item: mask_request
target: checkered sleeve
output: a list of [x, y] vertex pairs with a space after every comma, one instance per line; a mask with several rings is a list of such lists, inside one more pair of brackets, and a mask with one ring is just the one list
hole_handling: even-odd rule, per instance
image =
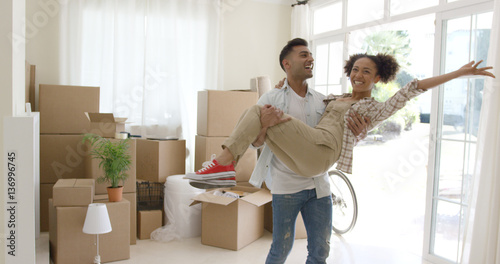
[[337, 169], [349, 174], [352, 174], [353, 150], [353, 149], [355, 145], [355, 138], [356, 138], [347, 126], [345, 121], [342, 147], [341, 152], [336, 167]]

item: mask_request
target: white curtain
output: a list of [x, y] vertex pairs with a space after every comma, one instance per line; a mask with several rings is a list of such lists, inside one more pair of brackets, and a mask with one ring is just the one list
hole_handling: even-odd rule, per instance
[[488, 264], [495, 263], [500, 264], [500, 49], [500, 1], [495, 1], [494, 6], [493, 23], [491, 31], [488, 58], [487, 64], [494, 67], [493, 73], [496, 73], [497, 79], [487, 78], [484, 91], [477, 148], [475, 174], [471, 200], [470, 204], [462, 258], [462, 263], [473, 264], [477, 263]]
[[185, 167], [189, 170], [194, 162], [194, 136], [196, 132], [197, 91], [208, 89], [217, 89], [217, 67], [219, 32], [219, 0], [73, 0], [63, 6], [61, 12], [60, 60], [61, 70], [61, 83], [72, 85], [100, 86], [100, 112], [113, 113], [119, 117], [127, 117], [130, 123], [127, 127], [132, 134], [138, 134], [144, 137], [176, 137], [185, 139], [188, 150], [191, 154]]
[[302, 38], [309, 41], [310, 31], [310, 25], [309, 12], [310, 14], [309, 4], [305, 4], [297, 5], [293, 6], [292, 10], [291, 21], [291, 35], [292, 39], [295, 38]]

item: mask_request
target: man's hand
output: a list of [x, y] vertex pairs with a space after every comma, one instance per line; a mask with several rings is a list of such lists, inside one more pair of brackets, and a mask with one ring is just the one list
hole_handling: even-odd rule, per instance
[[261, 122], [262, 128], [266, 128], [271, 127], [278, 124], [286, 122], [292, 119], [291, 118], [291, 117], [284, 118], [283, 115], [283, 111], [271, 105], [264, 105], [261, 109]]
[[286, 78], [284, 78], [278, 82], [275, 86], [275, 88], [280, 89], [283, 87], [284, 83]]
[[291, 120], [291, 117], [283, 118], [283, 111], [271, 105], [264, 105], [261, 109], [261, 114], [260, 119], [262, 128], [259, 134], [255, 140], [252, 144], [254, 147], [258, 147], [262, 146], [265, 142], [266, 137], [267, 133], [267, 129], [272, 126]]
[[347, 119], [348, 123], [347, 125], [348, 127], [353, 133], [357, 138], [359, 140], [360, 140], [364, 139], [367, 135], [367, 129], [371, 122], [371, 120], [367, 117], [363, 117], [356, 112], [352, 111], [349, 118]]

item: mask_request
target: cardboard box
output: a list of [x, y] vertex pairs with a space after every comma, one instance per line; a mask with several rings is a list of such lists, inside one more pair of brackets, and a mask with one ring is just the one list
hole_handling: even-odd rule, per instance
[[173, 175], [185, 174], [186, 144], [186, 140], [160, 140], [138, 139], [137, 142], [137, 179], [164, 183], [167, 177]]
[[49, 209], [48, 200], [52, 198], [52, 193], [54, 184], [40, 184], [40, 231], [43, 232], [48, 232], [49, 230]]
[[[272, 202], [265, 205], [264, 206], [265, 215], [264, 220], [264, 228], [270, 232], [272, 233], [273, 231], [273, 217]], [[295, 239], [303, 239], [307, 238], [307, 234], [301, 213], [299, 211], [299, 213], [296, 220], [295, 229]]]
[[94, 192], [94, 179], [61, 179], [56, 182], [53, 188], [53, 206], [87, 206], [93, 202]]
[[[195, 139], [195, 171], [201, 169], [203, 162], [210, 160], [212, 154], [218, 155], [222, 152], [222, 147], [223, 142], [228, 138], [226, 137], [208, 137], [197, 135]], [[257, 160], [257, 153], [256, 149], [249, 148], [238, 162], [235, 168], [236, 174], [236, 182], [248, 182], [255, 167]]]
[[271, 195], [268, 190], [249, 187], [244, 187], [236, 186], [231, 188], [218, 190], [234, 191], [246, 193], [242, 198], [233, 198], [214, 195], [217, 190], [203, 193], [198, 195], [193, 198], [194, 202], [191, 204], [202, 203], [202, 228], [201, 243], [207, 245], [233, 250], [238, 250], [255, 241], [263, 235], [264, 227], [264, 205], [272, 200]]
[[256, 104], [258, 99], [258, 92], [239, 91], [207, 90], [198, 92], [197, 128], [197, 134], [203, 136], [229, 136], [233, 130], [243, 112], [250, 107]]
[[[136, 193], [123, 193], [123, 199], [129, 200], [130, 204], [130, 245], [134, 245], [136, 244], [137, 236], [136, 237], [137, 231], [137, 205], [136, 201], [137, 201]], [[94, 203], [101, 202], [107, 202], [108, 198], [107, 194], [102, 194], [98, 195], [94, 195]]]
[[55, 184], [58, 179], [85, 178], [85, 165], [84, 160], [88, 152], [88, 147], [82, 142], [83, 138], [83, 135], [40, 135], [40, 183], [50, 183]]
[[136, 237], [137, 231], [137, 200], [136, 193], [124, 193], [122, 197], [130, 202], [130, 245], [134, 245], [136, 244], [137, 236]]
[[88, 118], [90, 122], [90, 128], [92, 132], [106, 138], [115, 138], [115, 133], [119, 133], [125, 131], [125, 122], [128, 118], [122, 118], [114, 117], [113, 113], [89, 113], [85, 113]]
[[57, 85], [40, 84], [39, 89], [40, 132], [41, 133], [57, 133], [78, 134], [90, 132], [90, 123], [88, 119], [85, 115], [85, 112], [99, 112], [99, 96], [100, 88], [96, 87]]
[[[95, 179], [95, 194], [107, 194], [107, 187], [110, 186], [110, 182], [98, 183], [97, 180], [98, 178], [104, 175], [104, 171], [99, 167], [100, 160], [92, 158], [89, 154], [85, 158], [85, 178]], [[124, 189], [123, 190], [124, 193], [135, 193], [136, 189], [136, 151], [136, 139], [129, 139], [129, 148], [128, 150], [131, 157], [132, 162], [128, 171], [127, 170], [128, 177], [123, 184]], [[116, 142], [121, 139], [109, 139]], [[87, 148], [91, 149], [90, 145], [87, 141]]]
[[140, 240], [145, 239], [150, 239], [150, 236], [153, 231], [162, 226], [162, 210], [149, 210], [145, 211], [137, 211], [137, 236]]
[[[67, 263], [76, 264], [85, 264], [92, 263], [96, 254], [96, 235], [85, 234], [82, 230], [86, 218], [87, 207], [54, 207], [50, 198], [49, 203], [49, 220], [50, 228], [49, 232], [50, 254], [52, 259], [55, 264], [63, 264]], [[112, 228], [110, 233], [99, 235], [99, 253], [102, 263], [127, 259], [130, 259], [130, 247], [129, 243], [130, 237], [130, 230], [129, 213], [130, 203], [126, 199], [119, 202], [105, 202], [108, 212]]]

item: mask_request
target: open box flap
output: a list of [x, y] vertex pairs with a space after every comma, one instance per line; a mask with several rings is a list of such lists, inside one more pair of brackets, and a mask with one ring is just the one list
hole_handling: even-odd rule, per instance
[[77, 179], [72, 178], [74, 179], [59, 179], [54, 186], [56, 188], [63, 188], [74, 187], [75, 184]]
[[[217, 190], [222, 191], [229, 191], [227, 192], [236, 191], [240, 191], [248, 193], [243, 197], [239, 199], [249, 203], [259, 207], [269, 202], [272, 200], [272, 196], [268, 190], [252, 187], [234, 186], [236, 187], [219, 189]], [[206, 192], [198, 195], [191, 199], [195, 200], [191, 205], [203, 202], [218, 204], [226, 206], [237, 200], [236, 198], [214, 195], [215, 189], [214, 191]]]
[[237, 200], [236, 198], [227, 197], [214, 195], [212, 190], [212, 192], [208, 192], [202, 193], [192, 198], [195, 201], [190, 205], [193, 205], [199, 203], [204, 202], [222, 205], [226, 206], [233, 202]]
[[259, 207], [267, 203], [272, 201], [272, 196], [268, 190], [262, 189], [258, 191], [246, 196], [245, 196], [240, 199]]
[[91, 122], [95, 122], [114, 123], [126, 123], [124, 122], [128, 119], [126, 118], [118, 117], [114, 117], [114, 114], [112, 113], [93, 113], [85, 112], [86, 115], [90, 121]]

